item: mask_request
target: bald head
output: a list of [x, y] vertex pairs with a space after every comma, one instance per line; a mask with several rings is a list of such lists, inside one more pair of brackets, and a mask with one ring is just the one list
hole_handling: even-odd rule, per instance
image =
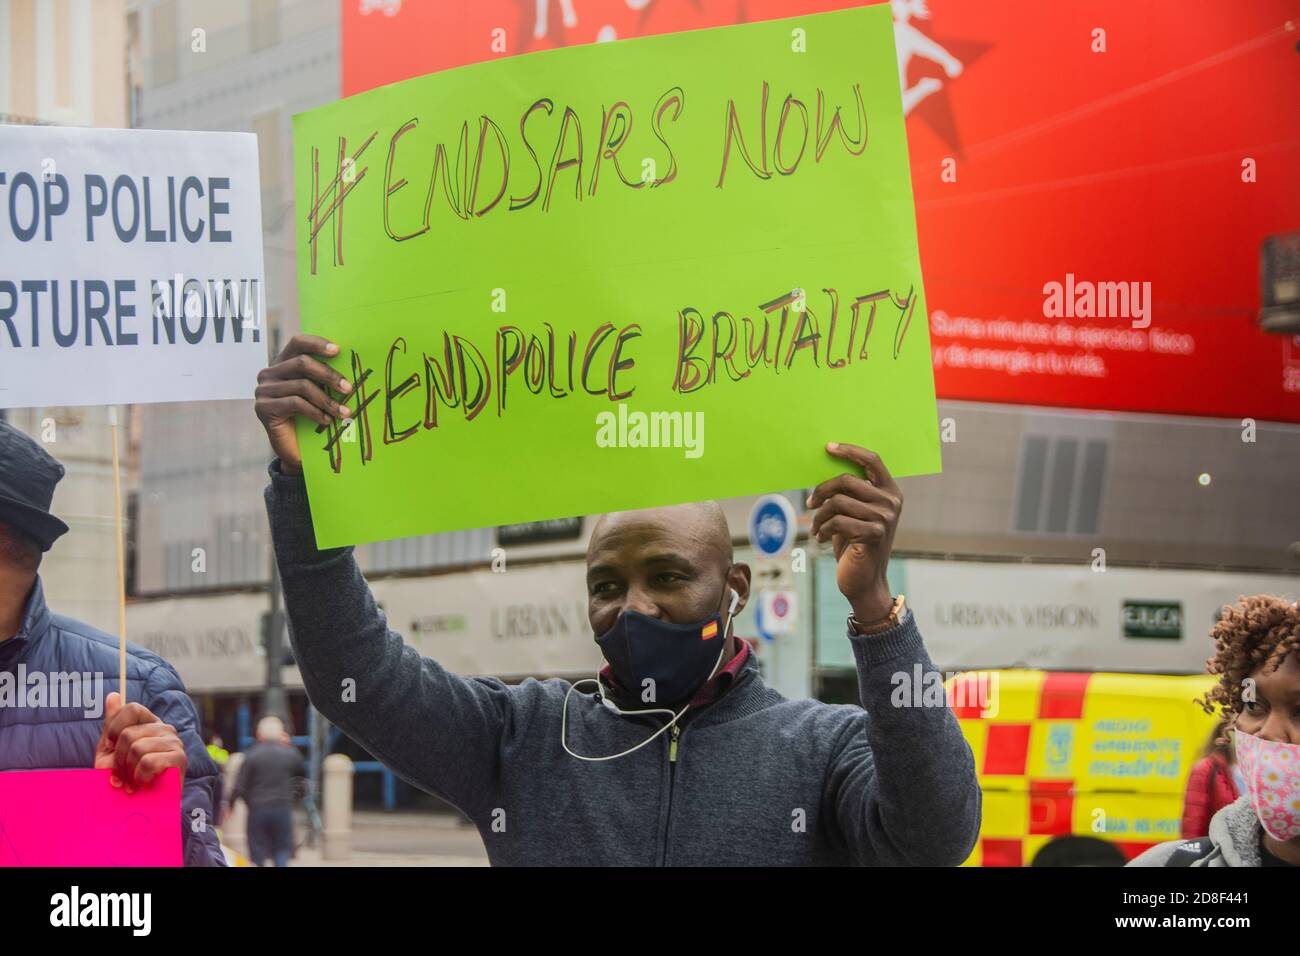
[[711, 500], [626, 512], [612, 512], [601, 515], [595, 523], [588, 546], [588, 562], [590, 566], [593, 550], [603, 545], [607, 536], [619, 536], [650, 528], [660, 529], [670, 536], [679, 538], [690, 546], [713, 552], [723, 564], [730, 564], [733, 559], [731, 535], [723, 510], [717, 502]]

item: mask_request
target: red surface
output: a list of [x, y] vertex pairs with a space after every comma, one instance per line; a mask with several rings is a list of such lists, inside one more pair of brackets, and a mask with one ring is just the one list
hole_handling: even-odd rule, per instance
[[1049, 672], [1045, 677], [1040, 695], [1038, 719], [1081, 719], [1083, 711], [1084, 699], [1091, 673], [1069, 673]]
[[[1259, 302], [1259, 246], [1266, 236], [1300, 228], [1300, 115], [1294, 92], [1300, 88], [1300, 0], [1143, 0], [1093, 0], [1087, 4], [1043, 3], [1039, 0], [929, 0], [930, 18], [911, 21], [964, 64], [960, 75], [950, 79], [938, 64], [915, 56], [909, 64], [908, 86], [932, 77], [943, 86], [916, 106], [908, 121], [920, 248], [931, 320], [937, 392], [943, 398], [1300, 422], [1300, 339], [1266, 335], [1254, 325]], [[406, 0], [391, 18], [375, 0], [343, 2], [343, 87], [345, 95], [404, 78], [502, 55], [589, 41], [607, 24], [621, 37], [699, 28], [855, 6], [845, 0], [652, 0], [638, 12], [624, 0], [572, 0], [577, 25], [565, 27], [560, 0], [549, 0], [545, 39], [533, 38], [535, 0], [476, 0], [472, 5]], [[1122, 351], [1069, 342], [1026, 343], [952, 330], [952, 317], [1039, 322], [1062, 334], [1044, 314], [1044, 284], [1065, 281], [1067, 273], [1087, 282], [1151, 282], [1151, 327], [1135, 336], [1142, 350]], [[989, 357], [1074, 369], [1070, 375], [971, 366]], [[1081, 327], [1133, 332], [1126, 318], [1060, 320], [1065, 332]], [[944, 159], [956, 160], [956, 183], [939, 179]], [[1093, 29], [1105, 29], [1107, 52], [1092, 53]], [[491, 50], [495, 28], [505, 29], [506, 54]], [[1242, 161], [1256, 163], [1257, 182], [1242, 182]]]
[[1029, 833], [1033, 835], [1067, 835], [1072, 833], [1073, 780], [1030, 780]]
[[984, 760], [983, 775], [1023, 775], [1025, 772], [1031, 725], [1027, 723], [991, 723], [988, 727]]
[[985, 671], [963, 674], [955, 678], [946, 696], [950, 708], [958, 719], [982, 719], [984, 715], [984, 708], [979, 701], [984, 700], [992, 704], [989, 676]]
[[1018, 839], [998, 839], [982, 838], [982, 866], [997, 866], [1018, 867], [1023, 866], [1023, 841]]

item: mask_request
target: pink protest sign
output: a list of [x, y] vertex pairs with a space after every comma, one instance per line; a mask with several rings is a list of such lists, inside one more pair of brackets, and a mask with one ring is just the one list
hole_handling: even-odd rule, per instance
[[170, 767], [147, 788], [130, 794], [111, 785], [108, 770], [85, 769], [0, 772], [0, 866], [181, 866], [181, 773]]

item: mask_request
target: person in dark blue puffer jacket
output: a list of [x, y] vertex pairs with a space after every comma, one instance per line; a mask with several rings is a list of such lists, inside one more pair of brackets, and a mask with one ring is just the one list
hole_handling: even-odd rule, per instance
[[180, 826], [185, 866], [225, 866], [226, 862], [216, 833], [215, 796], [219, 771], [201, 741], [196, 710], [174, 668], [157, 655], [127, 642], [127, 706], [115, 692], [104, 697], [103, 690], [119, 686], [119, 660], [117, 638], [75, 620], [50, 612], [38, 572], [41, 556], [68, 527], [48, 511], [56, 485], [65, 469], [27, 435], [0, 420], [0, 771], [99, 767], [114, 770], [113, 781], [131, 792], [171, 766], [184, 773]]

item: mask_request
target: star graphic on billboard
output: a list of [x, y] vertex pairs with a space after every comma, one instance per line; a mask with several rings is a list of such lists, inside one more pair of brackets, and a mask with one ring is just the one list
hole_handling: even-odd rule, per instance
[[936, 36], [929, 27], [906, 18], [894, 20], [905, 115], [917, 115], [957, 156], [961, 156], [962, 146], [950, 95], [952, 86], [966, 70], [993, 47], [992, 43], [969, 38]]
[[[574, 43], [619, 39], [620, 34], [613, 25], [588, 16], [588, 22], [580, 24], [573, 0], [513, 0], [517, 15], [517, 35], [524, 37], [524, 52], [534, 49], [536, 41], [547, 40], [554, 46], [565, 46]], [[619, 12], [635, 14], [636, 24], [629, 36], [645, 35], [648, 21], [652, 14], [661, 11], [665, 5], [664, 0], [613, 0], [603, 11], [617, 20]], [[688, 22], [690, 16], [702, 16], [705, 12], [699, 0], [677, 0], [677, 15]], [[734, 23], [747, 21], [745, 0], [738, 0]], [[577, 33], [579, 26], [583, 27], [581, 38]]]

